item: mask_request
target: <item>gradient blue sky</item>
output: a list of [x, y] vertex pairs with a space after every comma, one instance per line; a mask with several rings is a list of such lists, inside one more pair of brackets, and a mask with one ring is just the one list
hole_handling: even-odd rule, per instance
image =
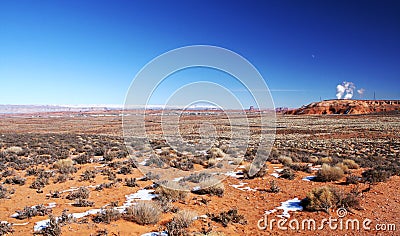
[[[371, 99], [375, 91], [378, 99], [400, 99], [400, 1], [343, 1], [339, 0], [329, 1], [158, 1], [14, 1], [0, 0], [0, 104], [122, 104], [129, 86], [136, 73], [149, 61], [160, 54], [175, 48], [195, 44], [206, 44], [220, 46], [234, 51], [245, 57], [260, 71], [272, 92], [276, 106], [296, 107], [321, 99], [335, 99], [336, 85], [344, 81], [351, 81], [358, 87], [367, 90], [362, 98]], [[167, 97], [169, 92], [167, 85], [154, 99], [153, 103], [162, 103], [163, 97]], [[215, 77], [210, 76], [210, 81], [219, 80], [217, 72]]]

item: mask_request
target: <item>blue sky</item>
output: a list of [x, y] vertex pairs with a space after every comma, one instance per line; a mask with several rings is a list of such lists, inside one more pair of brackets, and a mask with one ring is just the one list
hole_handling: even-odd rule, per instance
[[[330, 1], [150, 1], [0, 1], [0, 104], [122, 104], [130, 84], [136, 73], [152, 59], [163, 53], [179, 47], [198, 44], [216, 45], [235, 51], [250, 61], [260, 72], [271, 90], [276, 106], [296, 107], [321, 99], [335, 99], [336, 85], [344, 81], [351, 81], [359, 88], [366, 89], [363, 98], [370, 99], [375, 91], [377, 99], [400, 99], [400, 1], [344, 1], [340, 0]], [[166, 84], [153, 99], [152, 103], [161, 103], [179, 83]], [[211, 81], [221, 81], [229, 85], [229, 76], [221, 77], [221, 73], [209, 73]], [[184, 74], [191, 81], [195, 80], [197, 70]], [[241, 97], [239, 89], [232, 82], [231, 86]]]

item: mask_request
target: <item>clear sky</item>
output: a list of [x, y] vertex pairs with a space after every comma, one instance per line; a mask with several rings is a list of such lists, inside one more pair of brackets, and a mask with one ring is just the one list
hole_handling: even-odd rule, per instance
[[[344, 81], [352, 81], [357, 88], [365, 88], [362, 98], [371, 99], [375, 91], [377, 99], [400, 99], [400, 1], [372, 1], [368, 0], [358, 1], [327, 0], [321, 1], [174, 1], [101, 1], [97, 0], [43, 1], [14, 1], [0, 0], [0, 104], [122, 104], [129, 86], [136, 73], [150, 60], [163, 53], [175, 48], [197, 44], [215, 45], [235, 51], [250, 61], [260, 72], [271, 90], [276, 106], [296, 107], [321, 99], [335, 99], [336, 85]], [[151, 102], [160, 104], [168, 94], [168, 82]], [[219, 73], [210, 73], [210, 81], [220, 80]], [[170, 83], [170, 90], [178, 85]], [[186, 73], [187, 77], [197, 75]], [[229, 84], [227, 76], [224, 81]]]

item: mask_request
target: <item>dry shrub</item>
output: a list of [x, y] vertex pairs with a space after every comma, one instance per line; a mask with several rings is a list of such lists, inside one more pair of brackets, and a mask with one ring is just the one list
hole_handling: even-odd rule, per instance
[[86, 188], [84, 187], [80, 187], [79, 189], [70, 193], [66, 198], [70, 200], [81, 199], [85, 199], [89, 198], [90, 191]]
[[23, 210], [18, 210], [16, 211], [18, 215], [16, 218], [21, 220], [23, 219], [30, 218], [36, 216], [42, 216], [50, 214], [52, 212], [51, 208], [48, 208], [43, 205], [43, 204], [39, 204], [41, 205], [37, 205], [32, 207], [25, 206]]
[[213, 221], [221, 223], [224, 227], [227, 227], [229, 223], [236, 223], [243, 224], [247, 224], [247, 222], [244, 217], [243, 215], [238, 214], [237, 209], [233, 209], [223, 212], [220, 213], [216, 215], [212, 214], [207, 214], [210, 216]]
[[25, 184], [26, 180], [26, 179], [19, 176], [15, 176], [11, 178], [7, 178], [4, 182], [6, 184], [21, 185], [21, 186]]
[[321, 210], [326, 212], [329, 213], [329, 209], [330, 209], [335, 206], [335, 197], [330, 188], [326, 186], [314, 189], [309, 193], [308, 193], [306, 198], [302, 201], [303, 206], [308, 210], [313, 211], [321, 211]]
[[319, 162], [323, 164], [330, 163], [332, 162], [332, 157], [322, 157], [324, 158], [320, 158], [319, 161]]
[[337, 167], [338, 167], [343, 170], [344, 173], [349, 173], [349, 169], [348, 166], [342, 163], [339, 163], [334, 166]]
[[23, 149], [21, 147], [15, 146], [11, 146], [13, 147], [9, 147], [4, 151], [7, 153], [13, 153], [18, 155], [18, 154], [23, 152]]
[[90, 200], [78, 198], [72, 205], [76, 207], [90, 207], [94, 206], [94, 202], [92, 201], [88, 201]]
[[293, 162], [292, 158], [287, 156], [280, 156], [278, 159], [280, 163], [281, 163], [286, 166], [288, 166], [292, 164]]
[[211, 177], [212, 175], [208, 173], [202, 172], [198, 173], [194, 173], [188, 176], [183, 178], [182, 181], [186, 181], [194, 183], [200, 183], [200, 182], [205, 180]]
[[74, 166], [72, 159], [68, 158], [69, 159], [63, 159], [59, 160], [53, 164], [53, 168], [58, 169], [58, 172], [62, 174], [71, 174], [76, 173], [77, 169]]
[[4, 221], [0, 222], [0, 235], [3, 236], [1, 235], [6, 235], [11, 233], [11, 235], [14, 231], [12, 227], [12, 224], [11, 224], [7, 222], [2, 222]]
[[160, 219], [161, 217], [162, 211], [159, 205], [149, 201], [143, 201], [139, 202], [135, 205], [127, 208], [126, 211], [125, 215], [127, 220], [135, 222], [141, 225], [153, 224], [157, 223]]
[[319, 158], [316, 156], [309, 156], [307, 159], [308, 162], [310, 163], [314, 163], [318, 162]]
[[391, 175], [390, 174], [390, 173], [384, 170], [378, 169], [368, 169], [362, 173], [363, 180], [368, 183], [373, 184], [375, 184], [379, 182], [384, 182], [388, 180]]
[[88, 169], [86, 170], [82, 173], [80, 179], [78, 180], [83, 181], [94, 181], [94, 180], [96, 177], [96, 171], [92, 169]]
[[58, 221], [57, 217], [50, 215], [49, 217], [49, 221], [46, 226], [46, 227], [39, 231], [38, 233], [45, 236], [57, 236], [61, 235], [61, 226], [59, 222]]
[[285, 167], [280, 173], [280, 177], [283, 178], [287, 179], [292, 180], [295, 178], [295, 174], [292, 169]]
[[318, 188], [314, 189], [309, 193], [308, 193], [306, 198], [302, 200], [302, 204], [307, 210], [314, 211], [324, 211], [328, 213], [331, 208], [344, 208], [348, 210], [352, 209], [360, 209], [359, 199], [360, 193], [357, 189], [353, 189], [347, 193], [339, 189], [325, 186]]
[[358, 169], [361, 167], [353, 160], [349, 159], [345, 159], [344, 161], [343, 159], [343, 164], [347, 166], [350, 169]]
[[332, 167], [327, 164], [323, 164], [320, 170], [319, 169], [316, 176], [316, 180], [318, 181], [325, 182], [336, 181], [340, 179], [344, 176], [344, 174], [343, 170], [339, 167]]
[[249, 179], [257, 178], [258, 177], [262, 177], [266, 175], [267, 173], [267, 165], [258, 166], [254, 165], [256, 163], [246, 165], [243, 170], [243, 174], [244, 178]]
[[172, 202], [185, 199], [188, 193], [184, 188], [184, 187], [177, 182], [173, 181], [166, 181], [162, 183], [155, 189], [155, 193], [159, 195], [158, 197], [167, 199], [168, 200]]
[[224, 192], [225, 189], [223, 184], [220, 180], [213, 177], [209, 177], [211, 178], [208, 178], [199, 183], [199, 185], [200, 185], [198, 189], [192, 190], [193, 193], [200, 194], [206, 194], [215, 195], [221, 197], [223, 196]]
[[5, 187], [2, 185], [0, 185], [0, 199], [9, 198], [9, 194], [11, 194], [15, 191], [10, 191]]
[[104, 223], [108, 224], [112, 222], [113, 221], [119, 220], [121, 217], [121, 213], [117, 210], [113, 208], [107, 208], [98, 213], [92, 218], [93, 222], [98, 223]]
[[125, 178], [125, 185], [129, 187], [136, 187], [140, 186], [136, 183], [136, 178]]
[[208, 150], [207, 154], [208, 152], [209, 155], [210, 160], [212, 158], [222, 158], [226, 155], [225, 154], [221, 149], [214, 147], [215, 148], [210, 148], [212, 149]]
[[166, 224], [167, 232], [168, 230], [168, 235], [175, 236], [187, 235], [187, 228], [192, 224], [195, 219], [196, 215], [196, 213], [186, 210], [182, 210], [184, 211], [179, 211], [173, 218], [171, 221]]
[[270, 189], [267, 191], [271, 193], [276, 193], [280, 192], [280, 188], [275, 180], [271, 180], [273, 181], [270, 181]]
[[354, 175], [350, 175], [346, 177], [346, 184], [358, 184], [361, 178], [361, 177]]

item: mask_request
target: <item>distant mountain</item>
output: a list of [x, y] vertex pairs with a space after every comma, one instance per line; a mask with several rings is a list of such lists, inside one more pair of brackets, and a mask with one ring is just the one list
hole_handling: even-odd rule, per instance
[[74, 112], [83, 112], [101, 110], [122, 109], [122, 106], [116, 105], [0, 105], [0, 114], [14, 114], [31, 113], [54, 112], [67, 112], [65, 111]]
[[319, 102], [315, 102], [297, 109], [292, 109], [285, 112], [284, 114], [291, 114], [295, 115], [310, 114], [366, 114], [384, 112], [400, 111], [400, 100], [359, 100], [341, 99], [336, 100], [327, 100]]

